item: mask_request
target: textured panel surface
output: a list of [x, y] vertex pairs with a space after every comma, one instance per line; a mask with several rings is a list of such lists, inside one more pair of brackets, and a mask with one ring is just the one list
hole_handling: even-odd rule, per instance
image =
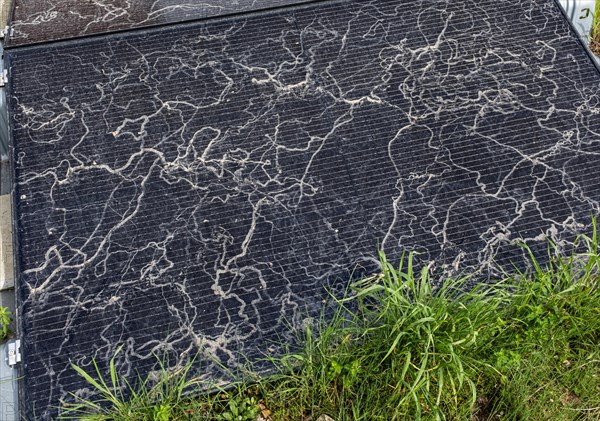
[[232, 14], [306, 3], [313, 0], [107, 0], [14, 0], [15, 4], [11, 25], [14, 31], [6, 43], [11, 46], [28, 44], [138, 28]]
[[89, 364], [90, 355], [104, 362], [124, 343], [118, 365], [124, 371], [166, 348], [190, 356], [200, 348], [227, 364], [267, 349], [266, 338], [286, 330], [285, 318], [296, 324], [306, 309], [318, 310], [324, 285], [343, 285], [355, 264], [373, 271], [378, 244], [392, 257], [416, 245], [435, 270], [485, 269], [511, 258], [509, 241], [522, 238], [535, 245], [549, 235], [556, 240], [581, 228], [598, 209], [600, 198], [600, 76], [553, 0], [460, 1], [364, 0], [320, 3], [302, 8], [88, 39], [84, 41], [10, 50], [21, 320], [24, 337], [26, 411], [42, 420], [68, 391], [88, 393], [69, 365], [69, 360]]

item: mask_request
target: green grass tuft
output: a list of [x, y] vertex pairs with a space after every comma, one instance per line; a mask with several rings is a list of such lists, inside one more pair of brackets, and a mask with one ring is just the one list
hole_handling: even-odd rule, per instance
[[[476, 357], [480, 348], [486, 347], [490, 336], [495, 334], [498, 308], [503, 301], [490, 293], [490, 287], [481, 286], [470, 290], [466, 287], [467, 278], [446, 281], [436, 289], [425, 268], [415, 273], [412, 254], [403, 257], [396, 268], [381, 254], [382, 275], [355, 283], [353, 296], [344, 300], [333, 322], [324, 323], [317, 329], [318, 333], [307, 331], [304, 350], [298, 354], [289, 355], [277, 361], [279, 370], [287, 374], [275, 376], [274, 400], [298, 402], [296, 406], [281, 407], [280, 419], [301, 419], [306, 416], [318, 416], [322, 411], [337, 420], [388, 420], [414, 418], [443, 419], [448, 416], [466, 420], [476, 403], [477, 393], [476, 381], [480, 363]], [[357, 302], [355, 306], [348, 305], [353, 301]]]

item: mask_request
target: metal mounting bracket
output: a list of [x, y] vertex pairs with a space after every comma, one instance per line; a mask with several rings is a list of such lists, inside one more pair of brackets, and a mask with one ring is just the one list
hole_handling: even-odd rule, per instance
[[4, 39], [7, 38], [12, 35], [12, 28], [9, 27], [11, 26], [6, 26], [6, 27], [0, 30], [0, 39]]
[[0, 355], [3, 355], [0, 359], [0, 420], [5, 421], [17, 421], [22, 419], [19, 415], [19, 406], [18, 385], [19, 373], [15, 365], [21, 361], [20, 348], [20, 340], [12, 340], [0, 344]]
[[0, 88], [5, 87], [8, 82], [8, 71], [9, 70], [5, 69], [4, 70], [0, 75]]
[[7, 358], [9, 367], [13, 367], [21, 362], [21, 351], [20, 347], [21, 345], [21, 341], [17, 339], [8, 343], [8, 354]]

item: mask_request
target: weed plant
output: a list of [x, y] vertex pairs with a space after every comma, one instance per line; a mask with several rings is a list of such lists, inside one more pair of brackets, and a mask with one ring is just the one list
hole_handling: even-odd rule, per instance
[[531, 258], [531, 270], [516, 271], [500, 280], [468, 288], [468, 277], [433, 281], [426, 268], [416, 270], [414, 254], [405, 254], [396, 265], [380, 253], [381, 273], [353, 284], [347, 297], [338, 301], [335, 314], [308, 324], [301, 334], [302, 348], [268, 360], [275, 366], [277, 374], [262, 378], [258, 376], [252, 387], [239, 383], [232, 391], [200, 396], [183, 392], [201, 389], [198, 380], [188, 380], [191, 364], [176, 372], [161, 364], [162, 378], [156, 385], [141, 379], [135, 389], [118, 377], [114, 363], [110, 363], [110, 381], [104, 381], [96, 365], [93, 375], [73, 366], [100, 394], [99, 401], [79, 400], [63, 407], [63, 417], [73, 416], [85, 420], [255, 420], [259, 413], [269, 420], [316, 420], [324, 414], [337, 421], [358, 420], [600, 420], [600, 271], [595, 220], [592, 235], [578, 237], [570, 256], [562, 257], [554, 243], [548, 246], [547, 264], [542, 265], [527, 246], [522, 245]]
[[326, 414], [337, 420], [451, 419], [458, 420], [600, 420], [600, 304], [598, 238], [594, 220], [592, 237], [580, 236], [572, 248], [581, 251], [562, 259], [557, 246], [549, 242], [547, 264], [542, 266], [528, 247], [521, 245], [530, 255], [530, 271], [517, 271], [498, 281], [468, 289], [466, 284], [467, 278], [443, 281], [437, 289], [425, 268], [415, 272], [412, 255], [404, 256], [396, 268], [381, 254], [382, 275], [355, 283], [352, 297], [343, 300], [333, 321], [319, 321], [316, 328], [305, 331], [303, 351], [277, 359], [280, 375], [267, 379], [263, 393], [277, 420], [299, 420]]
[[11, 318], [12, 314], [7, 307], [0, 307], [0, 341], [7, 339], [11, 333], [10, 326], [12, 322]]
[[[109, 363], [108, 376], [104, 375], [96, 361], [92, 359], [93, 373], [91, 374], [79, 366], [72, 364], [73, 369], [96, 391], [97, 397], [93, 399], [87, 399], [71, 393], [71, 400], [62, 402], [59, 419], [72, 419], [90, 421], [171, 421], [180, 420], [255, 421], [259, 411], [256, 397], [250, 396], [252, 388], [235, 384], [227, 390], [222, 390], [207, 383], [196, 377], [190, 377], [190, 371], [194, 366], [193, 360], [181, 367], [168, 367], [165, 360], [157, 357], [154, 374], [143, 377], [139, 376], [133, 384], [118, 373], [115, 361], [121, 347]], [[207, 389], [218, 390], [210, 396], [197, 397], [198, 391]]]
[[[485, 287], [466, 288], [466, 279], [448, 280], [436, 289], [425, 267], [415, 274], [412, 254], [403, 257], [396, 268], [381, 254], [382, 275], [355, 284], [353, 296], [344, 300], [333, 322], [321, 322], [318, 335], [312, 330], [306, 331], [305, 348], [302, 353], [289, 355], [277, 361], [279, 370], [288, 374], [275, 376], [275, 400], [301, 402], [305, 404], [282, 408], [281, 419], [301, 419], [307, 416], [318, 416], [322, 411], [335, 419], [370, 420], [389, 420], [427, 417], [434, 419], [442, 419], [447, 416], [467, 420], [477, 397], [476, 379], [480, 363], [476, 358], [479, 345], [489, 340], [490, 327], [496, 323], [498, 308], [503, 301], [489, 293]], [[347, 305], [351, 301], [358, 301], [358, 309], [352, 312]]]
[[188, 379], [188, 373], [192, 366], [190, 363], [180, 370], [172, 370], [166, 367], [163, 360], [157, 359], [160, 373], [158, 380], [153, 383], [150, 376], [143, 379], [139, 377], [137, 383], [133, 386], [117, 372], [115, 359], [121, 348], [109, 362], [109, 378], [105, 379], [96, 361], [92, 360], [94, 371], [93, 376], [77, 365], [72, 365], [73, 369], [87, 381], [95, 390], [98, 394], [98, 398], [92, 401], [84, 399], [71, 393], [74, 403], [64, 403], [61, 418], [66, 419], [104, 420], [125, 421], [149, 420], [156, 421], [171, 421], [175, 415], [183, 409], [183, 392], [198, 384], [196, 379]]

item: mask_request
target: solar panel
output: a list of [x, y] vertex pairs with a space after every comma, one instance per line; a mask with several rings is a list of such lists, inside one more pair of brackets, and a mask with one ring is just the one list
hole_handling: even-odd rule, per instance
[[199, 19], [281, 7], [311, 2], [311, 0], [183, 0], [74, 0], [15, 0], [11, 25], [13, 33], [7, 41], [7, 45], [21, 45], [93, 35], [187, 21]]
[[23, 410], [27, 418], [48, 419], [56, 415], [56, 404], [70, 391], [87, 397], [91, 392], [68, 363], [89, 364], [92, 356], [105, 365], [119, 346], [125, 345], [116, 362], [124, 373], [148, 369], [155, 353], [166, 351], [183, 360], [200, 352], [205, 374], [215, 373], [213, 359], [231, 367], [243, 360], [255, 361], [309, 314], [319, 314], [328, 288], [343, 292], [353, 270], [360, 274], [377, 271], [377, 247], [396, 260], [403, 250], [417, 250], [436, 273], [448, 274], [474, 270], [487, 273], [499, 265], [522, 260], [513, 240], [543, 247], [546, 236], [558, 241], [584, 229], [598, 209], [600, 197], [600, 74], [553, 0], [462, 1], [329, 1], [10, 49], [7, 53], [9, 66], [21, 334], [23, 339]]

